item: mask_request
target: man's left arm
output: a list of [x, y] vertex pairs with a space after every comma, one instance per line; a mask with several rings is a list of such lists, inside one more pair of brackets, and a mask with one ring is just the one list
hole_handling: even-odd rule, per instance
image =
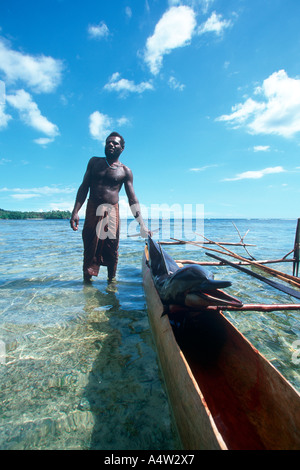
[[140, 228], [141, 236], [145, 238], [152, 234], [148, 229], [143, 220], [140, 205], [135, 193], [133, 185], [133, 177], [132, 173], [130, 169], [126, 167], [125, 172], [126, 170], [126, 178], [124, 184], [125, 189], [131, 211], [134, 217], [138, 221]]

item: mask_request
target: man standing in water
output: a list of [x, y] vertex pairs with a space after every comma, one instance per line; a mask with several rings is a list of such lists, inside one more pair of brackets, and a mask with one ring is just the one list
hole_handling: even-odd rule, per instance
[[92, 157], [89, 162], [81, 185], [78, 190], [70, 221], [71, 226], [74, 231], [78, 231], [79, 219], [78, 213], [90, 191], [86, 211], [85, 221], [82, 233], [84, 248], [83, 275], [86, 282], [90, 281], [93, 276], [97, 276], [101, 265], [107, 266], [109, 283], [115, 278], [118, 259], [119, 233], [119, 193], [124, 183], [124, 185], [130, 208], [134, 217], [139, 221], [141, 236], [148, 237], [149, 232], [142, 219], [139, 203], [133, 188], [133, 176], [131, 170], [118, 160], [125, 147], [124, 137], [113, 131], [106, 139], [105, 152], [105, 157]]

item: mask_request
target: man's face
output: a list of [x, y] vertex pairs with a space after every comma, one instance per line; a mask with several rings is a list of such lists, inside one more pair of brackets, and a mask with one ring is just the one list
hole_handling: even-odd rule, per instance
[[105, 152], [106, 157], [110, 157], [117, 158], [122, 153], [123, 149], [121, 145], [121, 139], [117, 136], [112, 136], [106, 139]]

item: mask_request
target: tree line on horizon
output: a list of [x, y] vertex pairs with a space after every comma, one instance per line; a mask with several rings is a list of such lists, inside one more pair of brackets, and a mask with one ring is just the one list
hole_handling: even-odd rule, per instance
[[0, 209], [0, 219], [16, 219], [20, 220], [25, 219], [70, 219], [71, 215], [71, 211], [64, 211], [56, 210], [44, 212], [26, 211], [12, 211], [8, 210]]

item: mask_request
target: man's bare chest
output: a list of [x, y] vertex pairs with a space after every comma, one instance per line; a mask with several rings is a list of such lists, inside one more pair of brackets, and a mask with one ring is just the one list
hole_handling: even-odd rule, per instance
[[95, 185], [102, 185], [113, 186], [118, 185], [123, 183], [125, 178], [125, 171], [123, 166], [121, 163], [119, 166], [109, 167], [104, 159], [100, 161], [94, 166], [93, 171], [91, 177], [91, 183]]

